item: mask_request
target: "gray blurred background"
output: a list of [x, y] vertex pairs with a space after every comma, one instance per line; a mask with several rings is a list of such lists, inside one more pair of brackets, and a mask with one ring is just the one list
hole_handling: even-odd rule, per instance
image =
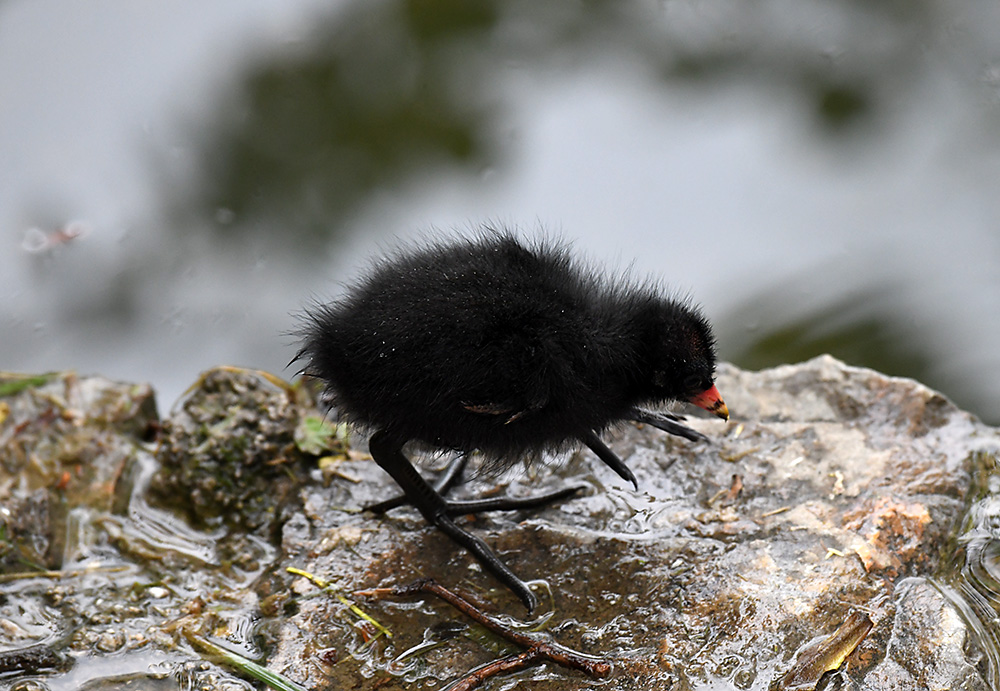
[[752, 369], [824, 353], [926, 382], [994, 424], [1000, 417], [1000, 3], [968, 0], [565, 1], [501, 0], [176, 0], [172, 2], [0, 0], [0, 369], [35, 372], [67, 368], [155, 384], [165, 411], [202, 369], [222, 363], [292, 374], [294, 312], [310, 300], [332, 298], [378, 248], [434, 230], [463, 233], [484, 220], [562, 235], [591, 258], [663, 278], [675, 291], [693, 294], [716, 324], [722, 357]]

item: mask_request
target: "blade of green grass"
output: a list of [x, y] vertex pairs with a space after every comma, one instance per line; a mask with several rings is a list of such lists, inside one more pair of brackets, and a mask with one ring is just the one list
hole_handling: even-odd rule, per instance
[[309, 691], [305, 687], [242, 656], [227, 650], [195, 634], [185, 631], [184, 635], [195, 647], [221, 660], [243, 674], [266, 684], [277, 691]]

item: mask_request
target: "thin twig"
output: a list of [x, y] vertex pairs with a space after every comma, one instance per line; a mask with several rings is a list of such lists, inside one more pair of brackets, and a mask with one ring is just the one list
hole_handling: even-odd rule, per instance
[[422, 593], [431, 594], [443, 600], [474, 621], [499, 636], [525, 649], [522, 653], [498, 660], [473, 671], [448, 687], [449, 691], [465, 691], [475, 688], [487, 679], [501, 673], [519, 670], [547, 659], [564, 667], [580, 670], [595, 678], [603, 678], [611, 673], [612, 663], [570, 649], [555, 642], [543, 634], [536, 633], [530, 634], [517, 631], [485, 613], [460, 596], [430, 579], [422, 579], [409, 585], [373, 589], [355, 592], [355, 596], [372, 597], [383, 597], [387, 596], [402, 597]]
[[539, 656], [536, 649], [533, 648], [486, 664], [470, 672], [464, 677], [453, 682], [441, 691], [470, 691], [477, 688], [490, 678], [499, 674], [516, 672], [535, 664]]

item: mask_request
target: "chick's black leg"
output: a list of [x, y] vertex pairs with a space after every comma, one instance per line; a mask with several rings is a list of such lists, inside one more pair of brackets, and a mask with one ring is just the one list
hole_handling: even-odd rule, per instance
[[637, 408], [632, 411], [632, 420], [639, 423], [649, 424], [661, 430], [677, 436], [680, 436], [692, 441], [708, 441], [708, 437], [680, 423], [681, 418], [675, 415], [669, 414], [659, 414]]
[[[447, 494], [461, 476], [469, 458], [465, 453], [455, 458], [447, 467], [434, 484], [434, 490], [443, 497]], [[408, 503], [408, 497], [404, 494], [367, 506], [363, 510], [375, 513], [384, 513]]]
[[575, 494], [587, 488], [587, 485], [580, 484], [528, 497], [500, 497], [460, 501], [446, 500], [447, 511], [451, 515], [461, 515], [472, 514], [486, 511], [507, 510], [516, 510], [542, 507]]
[[[489, 511], [519, 510], [542, 507], [573, 495], [587, 488], [587, 485], [582, 484], [527, 497], [498, 497], [458, 501], [445, 499], [445, 504], [448, 514], [453, 516], [479, 513]], [[441, 476], [434, 482], [433, 489], [444, 498], [460, 477], [467, 463], [468, 456], [463, 454], [450, 463]], [[375, 513], [383, 513], [410, 503], [409, 497], [404, 494], [364, 507], [363, 510]]]
[[537, 606], [537, 599], [528, 586], [507, 567], [483, 540], [456, 525], [449, 514], [447, 503], [436, 490], [427, 483], [401, 452], [405, 440], [398, 440], [383, 430], [374, 434], [369, 442], [370, 453], [378, 465], [389, 473], [428, 522], [440, 529], [455, 542], [466, 549], [491, 573], [522, 600], [529, 612]]
[[636, 490], [638, 490], [638, 483], [633, 473], [617, 455], [608, 447], [603, 442], [592, 430], [581, 437], [581, 441], [587, 446], [606, 464], [616, 472], [619, 476], [633, 484]]

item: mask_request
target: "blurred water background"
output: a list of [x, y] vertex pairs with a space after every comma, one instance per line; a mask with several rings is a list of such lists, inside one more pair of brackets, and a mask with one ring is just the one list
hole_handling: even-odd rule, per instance
[[926, 382], [994, 425], [1000, 418], [1000, 4], [974, 0], [608, 1], [454, 0], [231, 0], [159, 3], [10, 0], [0, 2], [0, 369], [34, 372], [67, 369], [153, 383], [166, 410], [202, 369], [225, 362], [291, 375], [296, 310], [312, 299], [331, 298], [379, 247], [436, 229], [462, 233], [487, 220], [562, 235], [595, 260], [661, 277], [676, 290], [696, 297], [716, 325], [722, 358], [752, 369], [824, 353]]

